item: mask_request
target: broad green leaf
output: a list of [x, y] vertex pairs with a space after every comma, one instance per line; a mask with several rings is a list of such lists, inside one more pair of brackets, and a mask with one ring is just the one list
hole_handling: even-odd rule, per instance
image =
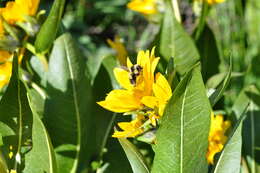
[[260, 96], [260, 92], [259, 91], [256, 87], [252, 85], [244, 89], [245, 93], [244, 98], [244, 100], [249, 100], [250, 103], [248, 109], [247, 116], [243, 124], [243, 128], [242, 132], [243, 138], [243, 151], [245, 158], [252, 173], [258, 173], [260, 170], [260, 150], [256, 149], [260, 147], [260, 138], [259, 134], [260, 128], [260, 107], [255, 102], [255, 98], [251, 98], [256, 95]]
[[122, 173], [122, 170], [124, 170], [124, 173], [133, 173], [131, 166], [122, 148], [117, 139], [113, 138], [110, 136], [108, 139], [107, 146], [106, 144], [107, 151], [108, 152], [104, 154], [103, 161], [108, 164], [108, 166], [106, 170], [103, 172], [108, 173]]
[[96, 103], [96, 102], [100, 101], [104, 99], [107, 93], [109, 93], [112, 89], [111, 81], [107, 72], [105, 68], [104, 68], [102, 64], [93, 82], [93, 86], [94, 90], [92, 92], [94, 102], [93, 109], [93, 113], [91, 114], [96, 115], [91, 117], [91, 125], [90, 129], [91, 137], [92, 139], [95, 135], [95, 140], [88, 141], [88, 144], [95, 156], [95, 160], [91, 160], [94, 161], [99, 162], [102, 157], [104, 153], [104, 149], [107, 143], [107, 140], [110, 134], [112, 127], [113, 122], [115, 118], [115, 114], [111, 112], [106, 110]]
[[33, 114], [32, 138], [32, 149], [25, 157], [25, 167], [24, 172], [29, 173], [33, 173], [37, 172], [42, 173], [55, 173], [57, 172], [57, 168], [55, 156], [51, 141], [50, 140], [48, 133], [36, 110], [33, 109], [32, 104], [32, 99], [31, 101], [29, 97], [30, 108], [31, 107]]
[[107, 71], [109, 75], [112, 85], [113, 88], [115, 89], [120, 87], [118, 83], [115, 78], [113, 70], [118, 65], [117, 62], [116, 58], [112, 56], [108, 56], [110, 57], [106, 57], [103, 61], [102, 63], [103, 65]]
[[39, 79], [40, 81], [42, 86], [46, 86], [47, 75], [46, 70], [43, 63], [42, 62], [38, 57], [34, 56], [32, 56], [30, 60], [30, 64], [32, 68], [35, 73], [35, 77], [37, 73], [37, 77], [41, 78]]
[[92, 146], [87, 143], [93, 140], [93, 138], [89, 132], [91, 122], [92, 110], [92, 95], [90, 85], [90, 81], [86, 74], [86, 59], [81, 56], [81, 52], [77, 48], [73, 39], [69, 34], [63, 34], [54, 42], [54, 46], [49, 61], [49, 70], [47, 76], [47, 87], [46, 91], [49, 96], [46, 100], [45, 106], [44, 121], [52, 141], [55, 148], [58, 167], [58, 172], [62, 173], [67, 172], [74, 173], [86, 167], [92, 151], [90, 149]]
[[213, 173], [224, 173], [228, 172], [233, 173], [239, 173], [240, 171], [241, 154], [242, 146], [242, 138], [241, 134], [242, 130], [242, 123], [246, 115], [246, 112], [249, 104], [249, 100], [244, 98], [244, 91], [243, 89], [240, 95], [239, 95], [232, 108], [233, 113], [239, 118], [233, 128], [228, 138], [228, 140], [224, 148], [220, 154], [218, 159], [213, 169], [212, 170]]
[[229, 70], [226, 75], [225, 79], [223, 81], [216, 89], [209, 97], [210, 102], [212, 107], [216, 104], [221, 97], [222, 97], [225, 90], [229, 84], [231, 76], [232, 68], [232, 61], [230, 58], [230, 63]]
[[225, 172], [232, 173], [239, 173], [240, 171], [241, 153], [242, 142], [241, 133], [242, 124], [243, 123], [239, 122], [239, 126], [234, 129], [231, 136], [220, 155], [218, 162], [217, 162], [213, 172], [216, 173], [227, 173]]
[[161, 124], [157, 133], [157, 137], [155, 151], [155, 157], [152, 170], [153, 173], [169, 173], [176, 172], [180, 173], [193, 172], [207, 172], [208, 166], [206, 159], [206, 155], [208, 144], [208, 138], [210, 119], [211, 106], [207, 97], [201, 74], [198, 66], [185, 76], [185, 77], [179, 84], [175, 90], [172, 97], [169, 102], [164, 113]]
[[[1, 124], [0, 129], [1, 136], [3, 137], [3, 143], [5, 148], [9, 148], [10, 145], [12, 145], [14, 149], [15, 153], [14, 154], [17, 158], [22, 157], [22, 151], [21, 153], [22, 146], [26, 140], [30, 137], [31, 129], [31, 122], [32, 114], [28, 102], [25, 88], [23, 84], [19, 79], [19, 70], [18, 59], [16, 55], [13, 60], [12, 76], [8, 87], [0, 102], [0, 120]], [[14, 169], [20, 170], [20, 160], [15, 159], [14, 165], [10, 167]], [[10, 135], [13, 133], [15, 135]]]
[[208, 14], [209, 10], [209, 6], [207, 2], [206, 1], [202, 1], [202, 7], [199, 20], [198, 25], [196, 29], [195, 35], [195, 39], [198, 40], [200, 38], [201, 34], [204, 30], [205, 28], [206, 18]]
[[218, 73], [219, 66], [220, 62], [219, 54], [215, 37], [211, 29], [208, 25], [206, 25], [203, 30], [200, 37], [199, 38], [196, 42], [201, 58], [202, 70], [202, 74], [204, 81], [207, 81], [209, 78], [217, 73]]
[[159, 47], [159, 51], [163, 58], [167, 60], [168, 61], [172, 56], [174, 59], [174, 64], [176, 68], [177, 72], [178, 72], [183, 75], [184, 74], [189, 71], [192, 67], [194, 65], [199, 61], [199, 54], [196, 48], [194, 43], [191, 38], [185, 31], [178, 21], [175, 19], [173, 11], [170, 4], [168, 3], [162, 24], [161, 29], [160, 42]]
[[248, 0], [246, 3], [245, 17], [246, 25], [245, 24], [247, 31], [249, 44], [255, 48], [259, 48], [257, 49], [260, 50], [260, 46], [259, 42], [260, 36], [260, 29], [259, 31], [260, 22], [258, 19], [260, 16], [260, 1], [256, 0]]
[[51, 46], [56, 37], [57, 31], [58, 33], [59, 26], [61, 22], [62, 15], [64, 8], [65, 4], [65, 0], [55, 0], [52, 7], [48, 17], [41, 27], [41, 28], [36, 38], [35, 44], [36, 52], [39, 53], [45, 53]]
[[96, 76], [97, 76], [98, 73], [102, 63], [102, 61], [108, 57], [109, 49], [105, 47], [102, 47], [98, 49], [94, 52], [96, 53], [88, 53], [88, 59], [87, 64], [88, 68], [91, 78], [91, 84], [93, 84]]
[[150, 172], [148, 167], [143, 157], [143, 156], [138, 150], [131, 142], [124, 138], [118, 138], [119, 141], [124, 150], [127, 157], [131, 165], [133, 172], [134, 173], [148, 173]]

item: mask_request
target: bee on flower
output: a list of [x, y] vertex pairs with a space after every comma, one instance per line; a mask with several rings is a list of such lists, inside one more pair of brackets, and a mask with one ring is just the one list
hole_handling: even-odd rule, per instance
[[156, 126], [159, 118], [163, 115], [164, 109], [166, 105], [172, 94], [171, 88], [168, 82], [163, 75], [159, 72], [155, 75], [155, 70], [160, 58], [154, 55], [155, 48], [153, 48], [151, 52], [149, 50], [145, 51], [139, 51], [136, 64], [132, 64], [128, 57], [127, 60], [127, 66], [122, 68], [123, 67], [118, 67], [114, 69], [114, 74], [116, 79], [122, 88], [113, 90], [107, 95], [104, 101], [97, 102], [98, 104], [104, 108], [113, 112], [128, 114], [135, 114], [135, 119], [130, 122], [118, 123], [118, 126], [124, 131], [116, 131], [112, 137], [134, 137], [139, 135], [146, 131], [151, 126]]

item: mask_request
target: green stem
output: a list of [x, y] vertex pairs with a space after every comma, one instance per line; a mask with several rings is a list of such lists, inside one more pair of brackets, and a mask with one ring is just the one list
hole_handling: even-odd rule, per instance
[[196, 31], [195, 38], [196, 42], [198, 40], [200, 36], [203, 31], [206, 21], [206, 16], [207, 16], [209, 11], [208, 7], [208, 3], [204, 1], [202, 3], [202, 8], [200, 17], [198, 26]]
[[181, 17], [179, 9], [178, 0], [171, 0], [172, 7], [177, 21], [180, 23], [181, 23]]
[[36, 53], [35, 47], [31, 44], [29, 43], [25, 43], [24, 47], [28, 50], [33, 54], [39, 58], [43, 64], [44, 67], [47, 72], [48, 69], [48, 63], [46, 58], [44, 54], [40, 54]]

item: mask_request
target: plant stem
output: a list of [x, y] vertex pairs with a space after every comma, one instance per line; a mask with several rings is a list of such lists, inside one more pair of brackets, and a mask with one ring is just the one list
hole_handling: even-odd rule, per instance
[[171, 2], [174, 12], [176, 19], [180, 24], [181, 22], [181, 17], [179, 9], [178, 0], [172, 0]]

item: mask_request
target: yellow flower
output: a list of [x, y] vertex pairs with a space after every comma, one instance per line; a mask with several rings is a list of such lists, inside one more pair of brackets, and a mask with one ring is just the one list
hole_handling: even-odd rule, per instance
[[118, 138], [127, 137], [134, 137], [141, 134], [144, 131], [142, 127], [143, 123], [143, 122], [145, 119], [143, 115], [137, 115], [135, 119], [130, 122], [124, 122], [118, 123], [118, 126], [124, 131], [115, 131], [113, 135], [111, 136], [114, 137]]
[[212, 4], [210, 5], [218, 3], [222, 3], [226, 0], [207, 0], [208, 4]]
[[[104, 100], [97, 103], [106, 109], [111, 111], [121, 113], [126, 112], [130, 112], [138, 110], [143, 108], [145, 106], [141, 102], [142, 97], [152, 95], [152, 88], [154, 80], [154, 72], [160, 58], [154, 56], [154, 47], [151, 52], [147, 51], [146, 52], [142, 51], [139, 52], [137, 58], [137, 64], [133, 65], [129, 59], [127, 59], [127, 69], [121, 68], [114, 68], [114, 74], [116, 79], [123, 89], [117, 89], [110, 92]], [[140, 67], [141, 69], [140, 75], [135, 76], [131, 70], [135, 67]], [[132, 77], [136, 77], [136, 80], [130, 79]]]
[[166, 105], [168, 101], [171, 97], [172, 95], [172, 91], [170, 86], [165, 78], [161, 73], [157, 73], [156, 76], [156, 80], [154, 84], [153, 85], [153, 90], [154, 96], [146, 96], [142, 98], [141, 102], [148, 107], [153, 109], [156, 110], [157, 108], [159, 116], [162, 116]]
[[145, 15], [149, 15], [157, 13], [156, 2], [156, 0], [133, 0], [127, 4], [127, 7], [132, 10], [135, 11], [136, 11]]
[[134, 137], [143, 133], [146, 128], [151, 124], [155, 126], [158, 119], [163, 115], [164, 109], [166, 105], [172, 94], [171, 88], [167, 81], [162, 74], [158, 73], [156, 75], [156, 79], [154, 76], [155, 69], [159, 61], [159, 57], [154, 57], [154, 52], [155, 48], [153, 48], [151, 52], [147, 51], [139, 51], [137, 58], [137, 64], [133, 65], [131, 61], [127, 58], [127, 67], [121, 68], [114, 68], [114, 74], [116, 79], [123, 89], [117, 89], [110, 92], [107, 96], [104, 101], [96, 102], [102, 107], [111, 111], [120, 113], [137, 114], [136, 118], [130, 122], [123, 122], [117, 124], [123, 131], [116, 131], [112, 137]]
[[208, 147], [208, 151], [206, 155], [208, 163], [211, 164], [215, 163], [214, 162], [214, 157], [216, 153], [220, 152], [223, 148], [227, 140], [227, 138], [225, 135], [226, 130], [230, 127], [231, 124], [230, 121], [226, 121], [223, 119], [223, 115], [220, 114], [215, 116], [214, 115], [213, 111], [211, 114], [211, 122], [209, 135], [208, 139], [209, 143]]
[[226, 1], [224, 0], [194, 0], [198, 2], [204, 2], [202, 1], [206, 2], [211, 5], [217, 4], [218, 3], [222, 3]]
[[0, 51], [0, 89], [4, 87], [9, 81], [11, 76], [12, 70], [12, 62], [8, 60], [13, 56], [8, 52], [6, 51]]
[[1, 17], [2, 11], [1, 7], [0, 9], [0, 38], [3, 36], [4, 32], [3, 22]]
[[115, 41], [113, 41], [109, 39], [107, 41], [111, 48], [113, 48], [117, 53], [117, 58], [120, 63], [120, 65], [125, 66], [126, 66], [127, 54], [128, 56], [127, 51], [125, 47], [122, 43], [121, 38], [118, 36], [116, 36], [114, 40]]
[[11, 24], [15, 24], [17, 22], [22, 22], [26, 20], [25, 16], [33, 16], [36, 14], [39, 4], [40, 0], [14, 0], [16, 1], [11, 1], [7, 3], [5, 8], [2, 9], [2, 15], [5, 20], [9, 23]]
[[11, 168], [10, 173], [17, 173], [17, 171], [12, 169]]

